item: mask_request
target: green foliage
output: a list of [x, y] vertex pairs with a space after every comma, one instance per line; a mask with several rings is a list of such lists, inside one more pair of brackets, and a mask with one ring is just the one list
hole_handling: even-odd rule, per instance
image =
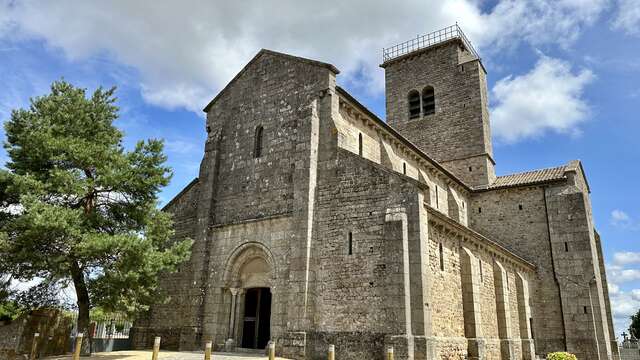
[[577, 358], [574, 354], [566, 352], [555, 352], [551, 353], [548, 353], [546, 359], [549, 360], [577, 360]]
[[631, 319], [631, 323], [629, 327], [629, 333], [637, 339], [640, 338], [640, 309], [639, 309], [636, 314], [631, 316], [630, 319]]
[[0, 304], [0, 322], [9, 322], [15, 319], [23, 313], [24, 309], [20, 307], [18, 303], [14, 301], [5, 301]]
[[5, 170], [0, 171], [0, 226], [0, 272], [22, 281], [42, 278], [41, 294], [56, 294], [60, 288], [73, 284], [77, 295], [81, 318], [88, 324], [88, 308], [99, 306], [106, 311], [118, 311], [131, 314], [143, 310], [159, 299], [157, 280], [159, 273], [172, 271], [190, 255], [191, 240], [172, 241], [172, 222], [169, 214], [157, 210], [157, 193], [170, 181], [171, 171], [165, 164], [162, 140], [139, 141], [133, 150], [127, 151], [122, 144], [123, 133], [112, 124], [119, 116], [113, 89], [98, 89], [87, 98], [84, 90], [62, 81], [52, 83], [50, 94], [32, 99], [29, 109], [14, 110], [5, 125], [7, 140], [4, 145], [10, 158]]
[[93, 322], [103, 322], [115, 319], [122, 320], [126, 320], [131, 321], [127, 314], [119, 312], [114, 312], [106, 311], [101, 307], [93, 307], [90, 312], [90, 320]]

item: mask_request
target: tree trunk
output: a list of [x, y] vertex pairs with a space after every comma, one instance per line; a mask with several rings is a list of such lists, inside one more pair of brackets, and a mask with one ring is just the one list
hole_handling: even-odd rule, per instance
[[92, 350], [91, 347], [91, 338], [93, 334], [90, 333], [90, 300], [84, 277], [84, 273], [76, 260], [72, 260], [71, 269], [71, 273], [77, 298], [78, 312], [77, 325], [78, 333], [84, 333], [81, 355], [90, 355]]

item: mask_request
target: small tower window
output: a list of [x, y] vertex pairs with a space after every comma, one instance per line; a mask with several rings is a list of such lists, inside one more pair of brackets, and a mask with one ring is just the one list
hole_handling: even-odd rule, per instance
[[363, 156], [363, 138], [362, 133], [359, 133], [358, 138], [358, 152], [359, 156]]
[[519, 210], [523, 210], [523, 205], [521, 204], [518, 205]]
[[348, 255], [352, 255], [353, 253], [353, 236], [352, 232], [349, 232], [348, 235]]
[[259, 125], [256, 129], [255, 133], [254, 146], [254, 158], [258, 158], [262, 156], [263, 148], [262, 150], [263, 144], [263, 127]]
[[484, 279], [483, 278], [483, 268], [482, 261], [479, 257], [478, 261], [479, 269], [480, 279], [482, 283]]
[[403, 174], [406, 175], [407, 173], [407, 171], [406, 162], [403, 162]]
[[438, 187], [436, 184], [435, 189], [435, 202], [436, 208], [439, 208], [439, 194]]
[[439, 254], [440, 270], [443, 271], [444, 271], [444, 256], [443, 247], [442, 243], [439, 243]]
[[435, 113], [435, 102], [434, 87], [428, 86], [423, 89], [422, 96], [422, 110], [423, 116], [430, 115]]
[[408, 102], [409, 118], [411, 119], [420, 117], [420, 95], [418, 91], [414, 90], [410, 91], [408, 97]]
[[588, 314], [587, 307], [588, 306], [583, 306], [583, 308], [584, 314]]
[[568, 247], [568, 243], [566, 242], [564, 242], [565, 253], [566, 252], [570, 251], [569, 250]]
[[478, 209], [478, 213], [482, 213], [482, 209], [480, 206]]

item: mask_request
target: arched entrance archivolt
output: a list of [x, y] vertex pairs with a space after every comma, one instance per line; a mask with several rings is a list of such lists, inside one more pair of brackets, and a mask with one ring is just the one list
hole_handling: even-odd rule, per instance
[[223, 275], [223, 284], [231, 295], [231, 303], [229, 311], [229, 320], [228, 337], [234, 347], [239, 345], [244, 348], [264, 348], [270, 338], [270, 332], [272, 297], [275, 280], [276, 269], [272, 254], [264, 244], [257, 242], [247, 242], [237, 247], [228, 258]]

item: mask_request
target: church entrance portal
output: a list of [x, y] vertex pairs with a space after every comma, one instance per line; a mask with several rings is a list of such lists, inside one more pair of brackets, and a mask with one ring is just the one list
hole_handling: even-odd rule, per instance
[[243, 322], [242, 341], [242, 348], [265, 349], [270, 338], [271, 293], [269, 288], [251, 288], [246, 290]]

